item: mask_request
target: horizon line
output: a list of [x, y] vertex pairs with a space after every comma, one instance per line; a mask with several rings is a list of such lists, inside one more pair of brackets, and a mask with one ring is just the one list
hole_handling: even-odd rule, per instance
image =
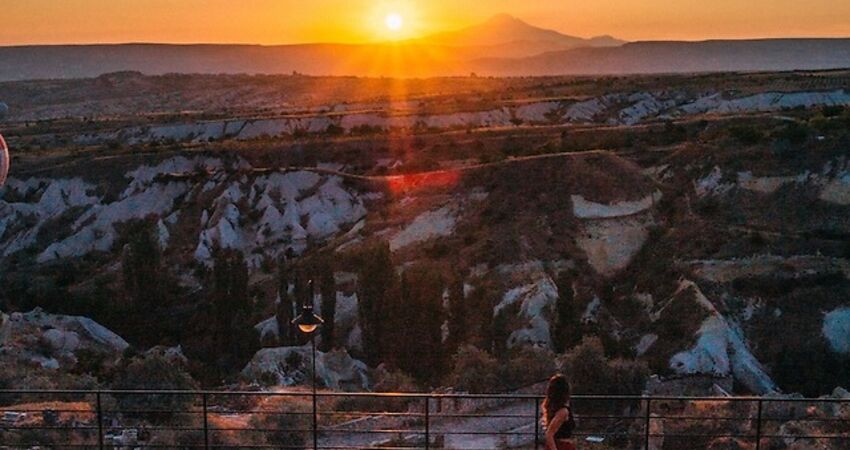
[[[363, 46], [394, 45], [410, 45], [414, 44], [457, 48], [472, 47], [489, 47], [518, 42], [530, 42], [526, 40], [514, 40], [492, 45], [451, 45], [435, 43], [431, 44], [419, 42], [427, 39], [423, 37], [400, 40], [392, 40], [361, 42], [339, 42], [327, 41], [280, 43], [221, 42], [202, 42], [129, 41], [90, 42], [44, 43], [26, 43], [0, 44], [0, 48], [46, 47], [125, 46], [135, 45], [182, 46], [235, 46], [258, 47], [285, 47], [330, 45], [356, 47]], [[628, 44], [647, 43], [685, 43], [730, 42], [774, 41], [791, 40], [843, 40], [850, 39], [850, 35], [812, 36], [796, 36], [720, 38], [686, 39], [660, 39], [624, 40], [611, 35], [600, 35], [584, 39], [591, 39], [603, 37], [609, 37], [623, 41], [622, 45], [595, 47], [591, 46], [581, 47], [575, 47], [567, 50], [582, 48], [617, 48]]]

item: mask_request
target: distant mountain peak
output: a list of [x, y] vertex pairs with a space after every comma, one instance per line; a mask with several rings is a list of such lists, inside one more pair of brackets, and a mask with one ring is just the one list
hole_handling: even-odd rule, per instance
[[600, 38], [588, 39], [567, 35], [557, 31], [534, 26], [510, 14], [501, 13], [493, 16], [483, 22], [459, 30], [440, 33], [432, 35], [426, 38], [428, 42], [454, 46], [496, 46], [513, 45], [522, 42], [527, 44], [529, 52], [534, 53], [543, 50], [567, 49], [586, 46], [610, 46], [619, 45], [624, 42], [605, 36]]
[[500, 13], [490, 17], [484, 24], [491, 24], [495, 25], [517, 23], [528, 24], [523, 21], [507, 13]]

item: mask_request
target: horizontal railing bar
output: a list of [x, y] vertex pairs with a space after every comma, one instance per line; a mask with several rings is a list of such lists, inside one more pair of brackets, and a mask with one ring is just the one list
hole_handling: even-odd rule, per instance
[[41, 408], [42, 409], [9, 409], [4, 407], [0, 407], [0, 414], [8, 412], [11, 413], [36, 414], [41, 414], [45, 411], [48, 410], [55, 413], [61, 413], [85, 415], [95, 415], [97, 411], [93, 410], [87, 411], [81, 410]]
[[[309, 392], [289, 391], [224, 391], [202, 390], [25, 390], [0, 390], [0, 395], [125, 395], [138, 395], [221, 396], [263, 396], [267, 397], [284, 396], [309, 398], [313, 395]], [[785, 398], [748, 396], [726, 397], [691, 396], [650, 396], [628, 395], [576, 395], [572, 397], [574, 402], [586, 400], [637, 401], [689, 401], [712, 402], [755, 402], [759, 401], [775, 403], [850, 403], [850, 399], [842, 398]], [[392, 392], [317, 392], [317, 397], [331, 397], [354, 398], [358, 397], [377, 398], [412, 398], [457, 399], [531, 400], [544, 398], [544, 395], [528, 394], [478, 394], [444, 393]]]
[[39, 425], [35, 425], [31, 426], [27, 425], [0, 425], [0, 430], [67, 430], [72, 431], [83, 430], [97, 430], [97, 426], [61, 426]]

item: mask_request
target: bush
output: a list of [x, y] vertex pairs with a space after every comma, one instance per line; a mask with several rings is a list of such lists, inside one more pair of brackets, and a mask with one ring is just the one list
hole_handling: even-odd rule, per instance
[[516, 350], [511, 352], [509, 357], [502, 361], [498, 360], [487, 352], [470, 345], [463, 345], [459, 349], [453, 358], [453, 368], [448, 377], [448, 383], [459, 390], [471, 393], [488, 393], [501, 392], [513, 390], [545, 380], [555, 371], [555, 356], [547, 350], [536, 348]]
[[501, 377], [504, 381], [508, 389], [516, 389], [547, 380], [556, 370], [556, 356], [549, 350], [537, 347], [532, 348], [523, 348], [512, 351], [510, 357], [506, 362], [502, 364], [502, 373]]
[[773, 134], [775, 139], [782, 141], [786, 141], [794, 145], [799, 145], [804, 143], [808, 139], [810, 131], [808, 127], [795, 122], [791, 122], [780, 130]]
[[[150, 355], [134, 358], [121, 368], [112, 384], [112, 389], [123, 390], [191, 390], [197, 388], [197, 384], [181, 365], [177, 365], [160, 355]], [[189, 395], [184, 396], [172, 395], [124, 395], [117, 398], [122, 411], [157, 410], [182, 411], [188, 409], [195, 399]], [[153, 419], [166, 419], [165, 415], [157, 414]]]
[[374, 386], [374, 390], [378, 392], [412, 392], [417, 391], [418, 387], [414, 380], [409, 376], [400, 372], [391, 372], [379, 367], [376, 371], [377, 373], [374, 377], [375, 381]]
[[487, 352], [470, 345], [465, 345], [460, 347], [453, 357], [453, 369], [449, 376], [449, 384], [459, 390], [471, 393], [485, 393], [498, 391], [502, 384], [499, 374], [501, 364]]
[[[403, 412], [407, 410], [411, 402], [411, 398], [397, 397], [374, 398], [366, 397], [340, 397], [333, 408], [340, 411], [359, 411]], [[416, 392], [420, 390], [418, 386], [411, 377], [401, 372], [386, 370], [385, 365], [380, 365], [371, 376], [375, 381], [372, 387], [375, 392]]]
[[307, 434], [304, 430], [310, 429], [312, 421], [311, 415], [307, 414], [311, 409], [307, 402], [288, 399], [284, 404], [278, 406], [282, 414], [269, 414], [255, 415], [250, 421], [251, 428], [273, 430], [264, 434], [266, 438], [266, 444], [279, 448], [303, 448], [307, 442]]
[[842, 105], [827, 105], [822, 108], [822, 115], [827, 118], [840, 116], [845, 111], [845, 107]]
[[734, 126], [729, 128], [730, 136], [744, 145], [754, 145], [762, 141], [764, 137], [763, 133], [757, 129], [751, 126]]
[[[80, 375], [49, 369], [45, 369], [38, 365], [22, 364], [3, 359], [0, 363], [0, 390], [87, 390], [98, 389], [102, 387], [95, 378], [89, 375]], [[24, 394], [9, 394], [0, 396], [0, 406], [23, 402], [38, 401], [36, 397]], [[87, 396], [82, 394], [64, 396], [63, 401], [78, 401], [87, 400]]]
[[625, 395], [638, 395], [643, 391], [650, 372], [645, 362], [636, 360], [618, 359], [610, 360], [606, 357], [601, 340], [595, 337], [585, 337], [580, 344], [560, 358], [560, 369], [571, 381], [574, 394]]

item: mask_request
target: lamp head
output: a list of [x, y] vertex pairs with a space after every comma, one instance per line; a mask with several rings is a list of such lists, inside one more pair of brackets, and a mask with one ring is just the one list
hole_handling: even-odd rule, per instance
[[312, 306], [304, 305], [301, 312], [292, 322], [293, 324], [297, 326], [302, 333], [310, 334], [316, 331], [316, 329], [324, 323], [323, 319], [314, 313]]

